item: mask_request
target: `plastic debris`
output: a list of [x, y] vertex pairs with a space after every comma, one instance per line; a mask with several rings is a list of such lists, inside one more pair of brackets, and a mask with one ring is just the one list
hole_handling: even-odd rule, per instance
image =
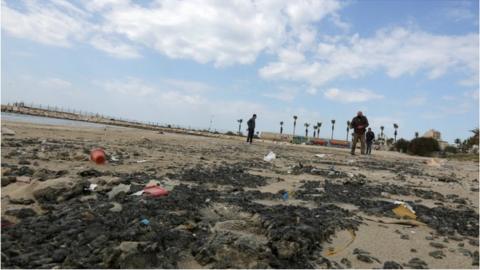
[[168, 195], [168, 190], [165, 189], [161, 187], [157, 186], [154, 186], [150, 187], [145, 187], [143, 191], [148, 195], [153, 197], [157, 197], [164, 196]]
[[139, 160], [135, 162], [139, 163], [144, 163], [148, 161], [146, 160]]
[[443, 164], [444, 163], [438, 160], [439, 159], [432, 158], [424, 162], [429, 166], [436, 167], [441, 167]]
[[321, 158], [327, 157], [326, 156], [326, 154], [317, 154], [314, 156]]
[[92, 150], [90, 155], [90, 159], [97, 164], [100, 165], [105, 163], [106, 159], [105, 153], [103, 149], [99, 148]]
[[144, 225], [149, 225], [150, 223], [151, 222], [147, 219], [143, 219], [139, 222]]
[[116, 157], [114, 156], [111, 156], [111, 160], [115, 162], [118, 161], [120, 160]]
[[276, 156], [274, 152], [270, 151], [263, 159], [264, 161], [269, 162], [274, 161], [272, 160], [276, 159]]
[[89, 188], [87, 188], [91, 191], [94, 191], [98, 185], [96, 184], [90, 184]]
[[286, 191], [282, 193], [282, 199], [285, 201], [287, 201], [289, 197], [289, 193]]
[[399, 205], [393, 209], [391, 210], [399, 217], [404, 217], [412, 219], [416, 219], [416, 215], [415, 212], [411, 206], [404, 202], [400, 201], [395, 201], [394, 204]]
[[144, 190], [141, 190], [132, 194], [130, 195], [135, 196], [141, 196], [144, 192]]

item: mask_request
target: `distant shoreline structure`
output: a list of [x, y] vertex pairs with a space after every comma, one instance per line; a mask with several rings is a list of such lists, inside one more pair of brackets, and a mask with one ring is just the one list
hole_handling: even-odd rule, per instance
[[29, 106], [21, 102], [17, 103], [11, 104], [1, 104], [1, 112], [5, 112], [12, 113], [35, 116], [69, 120], [116, 126], [143, 129], [164, 132], [178, 133], [202, 136], [216, 137], [220, 134], [215, 131], [202, 130], [202, 131], [178, 127], [174, 127], [170, 125], [160, 125], [159, 123], [145, 122], [122, 119], [116, 117], [106, 116], [97, 113], [97, 114], [79, 111], [61, 109], [57, 107], [45, 106], [37, 105], [39, 106]]

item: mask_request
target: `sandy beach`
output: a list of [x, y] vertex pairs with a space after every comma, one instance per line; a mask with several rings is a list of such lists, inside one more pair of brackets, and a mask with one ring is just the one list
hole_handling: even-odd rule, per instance
[[[2, 268], [227, 268], [419, 268], [478, 268], [478, 208], [479, 204], [478, 181], [479, 168], [477, 163], [416, 157], [392, 152], [375, 152], [370, 156], [350, 156], [348, 150], [314, 146], [284, 144], [258, 140], [252, 145], [244, 144], [244, 138], [229, 137], [211, 138], [116, 127], [100, 128], [56, 126], [3, 121], [1, 125], [15, 131], [15, 135], [2, 135], [2, 186], [1, 190], [2, 236]], [[154, 183], [168, 190], [168, 197], [134, 196], [149, 183]], [[97, 165], [89, 160], [89, 151], [98, 147], [105, 149], [108, 161], [105, 165]], [[394, 211], [399, 205], [394, 202], [402, 202], [413, 209], [414, 218], [401, 217]], [[271, 151], [277, 157], [270, 162], [262, 160]], [[97, 185], [92, 191], [91, 184]]]

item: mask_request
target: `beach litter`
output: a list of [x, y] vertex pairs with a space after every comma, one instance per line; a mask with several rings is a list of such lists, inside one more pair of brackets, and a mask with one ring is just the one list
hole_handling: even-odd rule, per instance
[[151, 186], [149, 187], [145, 187], [143, 191], [144, 191], [144, 194], [146, 194], [152, 197], [159, 197], [168, 195], [169, 191], [161, 187], [157, 186]]
[[326, 154], [315, 154], [316, 157], [323, 158], [327, 156]]
[[406, 217], [406, 218], [415, 219], [417, 218], [415, 212], [411, 206], [404, 202], [400, 201], [395, 201], [394, 204], [399, 205], [393, 209], [392, 210], [395, 214], [397, 216], [401, 218]]
[[97, 164], [100, 165], [104, 164], [106, 160], [106, 158], [104, 150], [100, 148], [98, 148], [93, 150], [92, 150], [90, 155], [90, 159]]
[[263, 159], [264, 161], [269, 162], [274, 161], [272, 160], [276, 159], [276, 157], [275, 153], [271, 151], [271, 152], [268, 153]]

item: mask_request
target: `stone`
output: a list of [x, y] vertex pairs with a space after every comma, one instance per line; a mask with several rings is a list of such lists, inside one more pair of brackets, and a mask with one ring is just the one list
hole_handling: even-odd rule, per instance
[[21, 209], [16, 209], [6, 210], [4, 214], [14, 216], [21, 219], [23, 219], [28, 217], [32, 217], [37, 215], [37, 214], [33, 209], [29, 208], [19, 208]]
[[399, 264], [393, 261], [386, 261], [383, 266], [383, 269], [403, 269], [403, 267]]
[[443, 244], [435, 242], [430, 242], [429, 245], [435, 248], [442, 249], [447, 247]]
[[13, 130], [5, 127], [2, 127], [1, 130], [1, 134], [3, 135], [12, 136], [13, 136], [17, 133]]
[[52, 255], [52, 261], [56, 263], [60, 263], [64, 261], [68, 254], [68, 253], [65, 249], [61, 248], [55, 250]]
[[428, 264], [424, 261], [418, 258], [412, 258], [405, 266], [409, 267], [407, 268], [420, 269], [428, 269]]
[[400, 238], [405, 240], [409, 240], [409, 235], [401, 235], [401, 237]]
[[131, 190], [130, 189], [131, 185], [120, 184], [116, 186], [112, 188], [113, 189], [109, 192], [107, 194], [110, 200], [114, 198], [119, 194], [122, 192], [127, 193]]
[[16, 177], [14, 176], [5, 176], [1, 177], [1, 186], [3, 187], [15, 182], [16, 182]]
[[111, 203], [113, 204], [113, 207], [109, 209], [109, 211], [114, 212], [121, 212], [122, 210], [122, 205], [119, 203], [115, 202]]
[[436, 259], [442, 259], [446, 256], [445, 255], [442, 250], [437, 250], [435, 251], [429, 252], [429, 256], [430, 256]]
[[35, 203], [33, 199], [19, 198], [9, 198], [9, 202], [13, 204], [18, 204], [27, 205]]
[[352, 268], [352, 264], [351, 264], [350, 260], [349, 260], [346, 258], [342, 258], [340, 262], [344, 265], [347, 267], [345, 268]]

